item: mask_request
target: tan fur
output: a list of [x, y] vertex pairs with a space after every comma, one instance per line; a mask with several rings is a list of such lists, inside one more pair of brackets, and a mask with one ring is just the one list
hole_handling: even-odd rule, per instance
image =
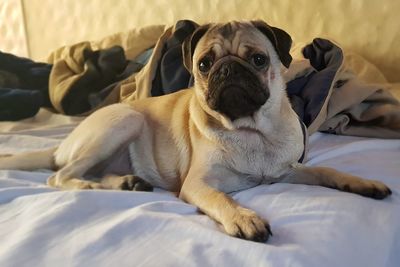
[[[302, 132], [299, 121], [287, 98], [282, 77], [280, 60], [273, 46], [266, 36], [248, 22], [235, 22], [223, 32], [226, 36], [221, 35], [221, 24], [213, 25], [197, 44], [193, 57], [193, 74], [195, 78], [194, 88], [168, 95], [135, 101], [130, 106], [126, 104], [117, 104], [103, 108], [89, 116], [66, 138], [54, 153], [54, 160], [59, 169], [48, 181], [50, 185], [65, 189], [83, 189], [116, 188], [127, 179], [124, 175], [111, 184], [110, 179], [86, 180], [82, 179], [92, 169], [124, 147], [129, 149], [134, 174], [153, 186], [177, 192], [182, 199], [195, 205], [202, 211], [221, 224], [229, 235], [262, 242], [267, 239], [270, 231], [267, 221], [259, 217], [256, 213], [237, 204], [227, 193], [274, 182], [285, 182], [321, 185], [379, 198], [389, 195], [390, 190], [380, 182], [364, 180], [326, 168], [309, 168], [296, 163], [304, 149]], [[259, 78], [270, 91], [270, 96], [266, 103], [251, 116], [240, 118], [232, 121], [224, 115], [210, 108], [205, 100], [208, 88], [208, 79], [199, 74], [197, 63], [202, 56], [211, 50], [217, 55], [213, 68], [218, 68], [223, 60], [246, 61], [248, 52], [259, 51], [269, 56], [270, 64], [268, 70], [256, 72]], [[0, 168], [17, 168], [28, 169], [38, 165], [34, 156], [26, 154], [23, 161], [14, 162], [17, 156], [9, 158], [0, 158]], [[368, 195], [372, 188], [377, 191]]]
[[57, 148], [50, 148], [48, 149], [39, 151], [29, 152], [13, 155], [9, 154], [5, 155], [0, 155], [0, 169], [10, 169], [29, 170], [41, 168], [52, 169], [56, 168], [54, 161], [53, 155], [56, 149]]

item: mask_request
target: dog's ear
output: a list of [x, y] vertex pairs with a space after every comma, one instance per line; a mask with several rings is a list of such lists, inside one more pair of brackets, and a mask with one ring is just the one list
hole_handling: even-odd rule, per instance
[[292, 40], [289, 34], [283, 30], [278, 28], [269, 26], [268, 24], [261, 20], [251, 21], [251, 23], [259, 30], [270, 40], [276, 51], [283, 65], [288, 68], [292, 60], [292, 58], [289, 52], [292, 44]]
[[190, 73], [192, 73], [193, 56], [195, 48], [198, 42], [201, 38], [207, 31], [210, 27], [210, 24], [206, 24], [199, 27], [194, 31], [192, 35], [188, 36], [184, 41], [182, 45], [183, 64]]

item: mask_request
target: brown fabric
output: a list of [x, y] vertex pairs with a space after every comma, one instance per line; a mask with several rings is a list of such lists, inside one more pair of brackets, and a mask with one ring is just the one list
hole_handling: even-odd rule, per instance
[[[115, 45], [118, 45], [123, 47], [127, 59], [133, 59], [145, 50], [153, 46], [165, 30], [165, 26], [157, 25], [132, 30], [128, 32], [116, 34], [105, 38], [98, 42], [83, 42], [70, 46], [63, 47], [51, 53], [47, 61], [54, 64], [50, 74], [49, 85], [49, 93], [51, 102], [57, 112], [65, 113], [61, 104], [62, 100], [66, 95], [73, 84], [88, 72], [88, 70], [84, 63], [83, 50], [91, 51], [109, 48]], [[148, 94], [142, 90], [139, 94], [135, 92], [137, 87], [134, 85], [136, 77], [132, 76], [120, 84], [106, 99], [101, 106], [117, 102], [124, 99], [129, 95], [132, 99], [138, 96], [148, 96]], [[139, 83], [141, 85], [142, 78]]]
[[166, 29], [164, 33], [160, 37], [156, 44], [151, 57], [149, 61], [140, 72], [124, 81], [117, 89], [121, 90], [120, 91], [120, 97], [122, 102], [131, 101], [138, 99], [149, 97], [151, 92], [152, 82], [156, 74], [157, 66], [162, 55], [162, 51], [165, 43], [171, 35], [173, 31], [173, 27]]
[[50, 100], [53, 106], [57, 112], [64, 113], [64, 111], [61, 104], [62, 100], [66, 95], [68, 91], [70, 86], [84, 75], [86, 74], [87, 70], [84, 65], [83, 51], [86, 49], [90, 49], [90, 42], [85, 42], [76, 45], [70, 48], [68, 57], [65, 58], [54, 63], [49, 79], [49, 92]]

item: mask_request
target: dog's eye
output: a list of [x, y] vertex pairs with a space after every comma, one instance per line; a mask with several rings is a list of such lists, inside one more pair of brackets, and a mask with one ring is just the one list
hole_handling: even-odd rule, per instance
[[199, 61], [198, 66], [200, 71], [205, 74], [210, 70], [213, 63], [211, 59], [209, 57], [205, 57]]
[[257, 68], [260, 69], [265, 67], [268, 63], [268, 59], [265, 55], [256, 53], [257, 54], [252, 55], [251, 59], [251, 63]]

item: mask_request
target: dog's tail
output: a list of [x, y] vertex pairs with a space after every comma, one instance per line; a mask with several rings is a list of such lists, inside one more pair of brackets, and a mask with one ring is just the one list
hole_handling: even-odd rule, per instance
[[11, 154], [4, 155], [0, 155], [0, 170], [8, 169], [13, 170], [13, 169], [18, 170], [24, 170], [47, 169], [55, 169], [56, 167], [54, 161], [54, 153], [58, 147], [52, 147], [52, 148], [44, 150], [31, 152], [27, 152], [18, 154], [10, 155]]

